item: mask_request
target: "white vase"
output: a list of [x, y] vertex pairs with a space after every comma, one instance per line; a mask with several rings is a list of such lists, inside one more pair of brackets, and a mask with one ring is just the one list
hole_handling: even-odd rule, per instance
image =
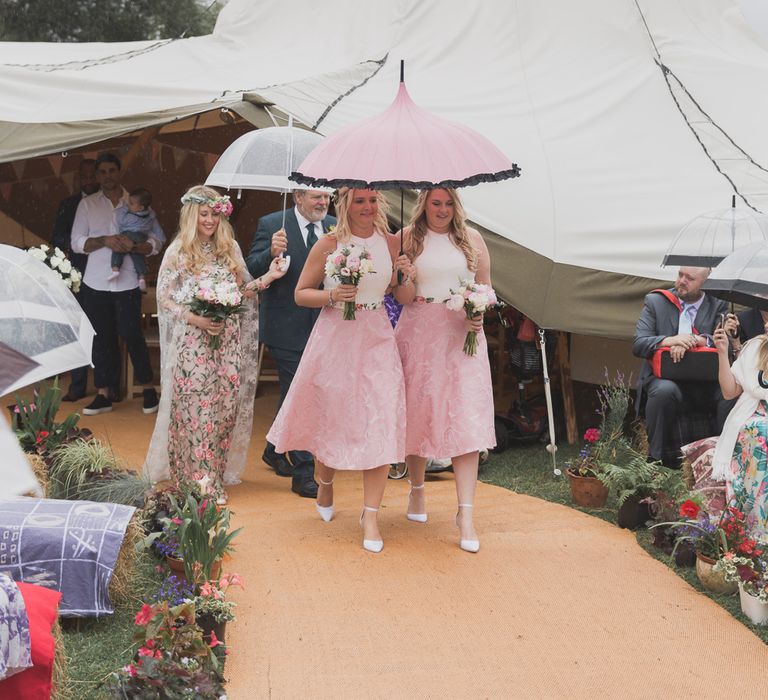
[[763, 625], [768, 624], [768, 603], [762, 601], [757, 597], [746, 593], [741, 585], [739, 585], [740, 602], [742, 611], [754, 624]]

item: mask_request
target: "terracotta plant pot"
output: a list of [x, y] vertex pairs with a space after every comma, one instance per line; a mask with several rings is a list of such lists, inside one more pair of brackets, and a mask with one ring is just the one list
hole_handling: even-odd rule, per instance
[[739, 590], [741, 609], [744, 614], [755, 624], [760, 625], [764, 625], [768, 624], [768, 603], [761, 601], [758, 597], [750, 595], [744, 591], [741, 585], [739, 585]]
[[696, 555], [696, 572], [703, 587], [710, 592], [726, 595], [732, 595], [737, 592], [738, 586], [736, 582], [725, 582], [724, 573], [719, 571], [713, 571], [716, 561], [697, 552]]
[[649, 504], [640, 502], [643, 497], [639, 495], [632, 495], [625, 499], [625, 500], [619, 508], [617, 514], [617, 520], [619, 527], [627, 529], [634, 530], [644, 527], [647, 522], [651, 519]]
[[574, 504], [584, 507], [598, 508], [604, 506], [607, 500], [608, 494], [608, 488], [598, 479], [594, 477], [586, 477], [580, 476], [570, 470], [566, 471], [569, 478], [571, 493]]
[[[188, 582], [185, 574], [184, 561], [173, 557], [166, 557], [166, 562], [171, 570], [178, 580]], [[219, 560], [214, 563], [211, 568], [211, 576], [212, 580], [218, 580], [221, 574], [222, 562]]]

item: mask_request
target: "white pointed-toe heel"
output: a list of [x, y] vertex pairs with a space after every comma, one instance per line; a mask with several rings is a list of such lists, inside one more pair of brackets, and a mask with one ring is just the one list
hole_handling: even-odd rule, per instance
[[[378, 553], [382, 551], [384, 545], [383, 540], [373, 540], [363, 539], [363, 548], [366, 550], [374, 553]], [[378, 512], [379, 509], [367, 506], [364, 506], [363, 511], [361, 514], [359, 522], [361, 527], [363, 527], [363, 518], [365, 511], [374, 512]]]
[[[332, 504], [329, 506], [321, 506], [315, 501], [315, 506], [317, 511], [324, 522], [330, 522], [335, 514], [334, 505]], [[319, 483], [324, 486], [330, 486], [333, 484], [333, 480], [326, 482], [318, 478]]]
[[[471, 540], [469, 539], [460, 539], [460, 548], [465, 551], [472, 553], [477, 553], [480, 548], [480, 542], [476, 539]], [[473, 504], [465, 504], [459, 503], [458, 508], [473, 508]], [[456, 524], [458, 528], [459, 526], [458, 520], [459, 514], [457, 511], [456, 520]]]
[[[422, 523], [426, 523], [428, 519], [428, 515], [425, 513], [415, 513], [407, 512], [406, 516], [409, 521], [419, 522]], [[409, 493], [409, 508], [410, 506], [410, 498], [412, 491], [420, 489], [424, 489], [424, 484], [418, 485], [420, 486], [415, 486], [409, 481], [411, 487]]]

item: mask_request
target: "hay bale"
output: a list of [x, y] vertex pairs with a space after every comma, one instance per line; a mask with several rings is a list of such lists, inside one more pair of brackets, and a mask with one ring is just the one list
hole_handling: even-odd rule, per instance
[[41, 455], [32, 453], [25, 453], [28, 461], [42, 489], [44, 496], [48, 496], [49, 482], [49, 466]]
[[110, 600], [114, 603], [128, 600], [130, 598], [131, 582], [135, 575], [136, 561], [138, 554], [137, 545], [144, 536], [143, 521], [143, 511], [137, 510], [129, 522], [115, 565], [109, 587]]
[[55, 645], [55, 651], [53, 671], [53, 678], [51, 700], [70, 700], [73, 696], [71, 690], [68, 685], [68, 661], [62, 629], [58, 618], [57, 618], [52, 629]]

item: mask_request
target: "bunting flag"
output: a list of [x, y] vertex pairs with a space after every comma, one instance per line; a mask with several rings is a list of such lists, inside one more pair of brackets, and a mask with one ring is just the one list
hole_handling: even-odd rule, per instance
[[11, 164], [13, 168], [17, 181], [21, 179], [24, 171], [26, 161], [13, 161]]
[[214, 154], [207, 153], [205, 156], [206, 167], [208, 174], [212, 171], [219, 157], [218, 155]]
[[175, 165], [176, 170], [178, 171], [182, 170], [184, 163], [189, 155], [189, 151], [185, 149], [181, 148], [174, 147], [173, 149]]
[[75, 173], [71, 171], [61, 175], [60, 179], [65, 185], [70, 192], [74, 191], [74, 183]]
[[0, 182], [0, 193], [5, 201], [10, 201], [10, 196], [12, 187], [12, 183], [6, 182]]
[[47, 157], [49, 163], [56, 177], [60, 176], [63, 164], [63, 159], [60, 155], [54, 156], [52, 155]]
[[158, 161], [160, 156], [161, 150], [161, 145], [156, 141], [151, 141], [151, 157], [152, 161]]

